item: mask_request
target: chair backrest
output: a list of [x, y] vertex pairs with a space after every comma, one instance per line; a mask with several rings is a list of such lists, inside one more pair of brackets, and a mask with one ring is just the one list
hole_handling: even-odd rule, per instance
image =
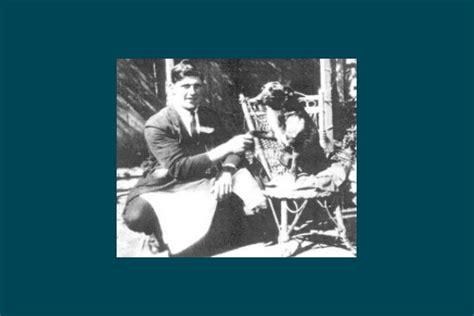
[[304, 95], [299, 93], [300, 97], [298, 99], [300, 102], [305, 103], [305, 109], [315, 123], [318, 128], [320, 136], [321, 135], [325, 134], [325, 130], [323, 130], [324, 125], [322, 121], [323, 117], [322, 116], [322, 110], [323, 112], [322, 106], [323, 102], [322, 101], [322, 94], [312, 95]]
[[[283, 151], [283, 148], [278, 141], [271, 139], [259, 138], [255, 137], [255, 155], [262, 165], [270, 179], [288, 172], [288, 170], [280, 161], [280, 157]], [[241, 106], [243, 111], [247, 127], [249, 131], [257, 131], [268, 132], [270, 129], [267, 119], [266, 107], [255, 107], [250, 104], [245, 96], [241, 94], [240, 99]], [[322, 130], [324, 126], [320, 124], [322, 116], [321, 115], [321, 95], [306, 95], [300, 94], [299, 102], [305, 102], [305, 109], [318, 128], [320, 135], [325, 135], [324, 131]]]

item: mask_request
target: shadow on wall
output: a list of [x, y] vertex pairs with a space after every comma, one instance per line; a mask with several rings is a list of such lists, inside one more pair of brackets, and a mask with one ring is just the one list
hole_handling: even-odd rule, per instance
[[164, 106], [164, 101], [159, 99], [158, 92], [155, 85], [156, 81], [154, 60], [141, 60], [119, 59], [117, 62], [117, 167], [130, 167], [139, 165], [147, 156], [146, 144], [143, 138], [143, 129], [145, 121], [152, 115]]

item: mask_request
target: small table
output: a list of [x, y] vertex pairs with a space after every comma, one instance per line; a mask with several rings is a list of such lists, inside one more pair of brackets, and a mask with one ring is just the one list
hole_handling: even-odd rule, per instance
[[[305, 209], [309, 199], [330, 197], [330, 193], [325, 192], [323, 193], [317, 192], [314, 188], [302, 189], [298, 189], [298, 190], [280, 186], [268, 187], [263, 190], [263, 193], [266, 197], [269, 203], [277, 226], [279, 231], [278, 242], [280, 243], [284, 243], [290, 240], [290, 235], [304, 210]], [[280, 201], [280, 219], [279, 221], [272, 199]], [[290, 224], [288, 218], [288, 213], [292, 213], [295, 214], [293, 221]], [[292, 203], [292, 207], [288, 206]]]

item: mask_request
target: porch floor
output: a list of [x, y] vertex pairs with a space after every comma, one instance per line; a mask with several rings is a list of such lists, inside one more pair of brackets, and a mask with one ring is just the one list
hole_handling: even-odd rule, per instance
[[[262, 258], [287, 256], [290, 251], [292, 257], [328, 257], [333, 258], [337, 257], [352, 258], [356, 256], [338, 241], [337, 235], [334, 226], [322, 212], [316, 212], [306, 209], [295, 227], [289, 242], [281, 245], [276, 242], [277, 234], [276, 225], [271, 214], [267, 214], [259, 218], [254, 216], [248, 216], [244, 222], [244, 246], [221, 253], [214, 257], [258, 257]], [[143, 246], [144, 234], [136, 233], [128, 229], [123, 222], [121, 215], [123, 211], [127, 189], [134, 185], [134, 179], [118, 180], [117, 187], [117, 243], [116, 256], [121, 258], [128, 257], [167, 257], [167, 253], [153, 255]], [[349, 240], [356, 244], [356, 224], [357, 218], [355, 209], [344, 209], [343, 214]]]

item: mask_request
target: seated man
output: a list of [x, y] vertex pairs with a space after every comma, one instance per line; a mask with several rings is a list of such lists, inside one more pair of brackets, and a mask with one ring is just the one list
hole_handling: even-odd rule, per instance
[[[151, 155], [143, 177], [129, 194], [123, 216], [126, 225], [132, 230], [150, 235], [158, 240], [158, 245], [150, 249], [155, 253], [167, 247], [171, 255], [193, 256], [198, 255], [210, 255], [230, 245], [238, 244], [241, 227], [242, 206], [249, 210], [263, 206], [266, 202], [255, 181], [246, 169], [239, 169], [242, 153], [253, 146], [252, 136], [248, 134], [235, 136], [229, 140], [219, 118], [212, 110], [199, 107], [203, 99], [203, 76], [190, 61], [184, 60], [172, 69], [167, 106], [149, 119], [145, 125], [144, 135]], [[240, 198], [233, 195], [234, 191]]]

